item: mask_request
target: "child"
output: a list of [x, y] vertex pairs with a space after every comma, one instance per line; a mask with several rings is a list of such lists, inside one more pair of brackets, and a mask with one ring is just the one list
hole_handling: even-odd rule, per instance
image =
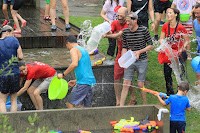
[[10, 20], [9, 22], [9, 18], [7, 10], [8, 4], [10, 4], [10, 10], [11, 12], [13, 7], [14, 1], [15, 0], [3, 0], [3, 5], [2, 9], [5, 19], [4, 23], [1, 25], [4, 26], [8, 24], [9, 24]]
[[[195, 0], [184, 0], [180, 2], [179, 0], [173, 0], [173, 2], [171, 6], [171, 8], [175, 8], [176, 7], [180, 12], [180, 14], [189, 14], [189, 16], [187, 20], [181, 21], [180, 22], [186, 29], [188, 34], [191, 36], [193, 35], [193, 29], [192, 16], [194, 9], [193, 7], [195, 6], [196, 2]], [[189, 52], [191, 44], [190, 42], [187, 47], [188, 53], [187, 51], [188, 57], [187, 59], [189, 60], [192, 60], [191, 56]], [[180, 20], [184, 20], [181, 17], [180, 15]]]
[[186, 82], [181, 82], [179, 85], [177, 94], [175, 95], [170, 95], [168, 99], [164, 101], [163, 101], [159, 95], [160, 94], [155, 94], [155, 96], [157, 96], [162, 105], [165, 106], [171, 103], [170, 120], [170, 133], [176, 133], [177, 130], [179, 132], [177, 133], [181, 133], [185, 132], [185, 128], [186, 124], [185, 119], [185, 108], [188, 112], [189, 111], [191, 110], [188, 98], [185, 96], [186, 94], [189, 90], [189, 84]]

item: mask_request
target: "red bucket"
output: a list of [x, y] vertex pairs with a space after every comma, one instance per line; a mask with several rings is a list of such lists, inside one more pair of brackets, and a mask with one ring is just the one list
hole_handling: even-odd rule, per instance
[[170, 53], [169, 48], [168, 50], [166, 47], [165, 52], [159, 52], [158, 55], [158, 60], [160, 64], [167, 63], [171, 63], [170, 59], [168, 58], [174, 58], [176, 59], [174, 60], [178, 60], [178, 51], [177, 50], [173, 50], [172, 48], [172, 51], [173, 57], [172, 56]]

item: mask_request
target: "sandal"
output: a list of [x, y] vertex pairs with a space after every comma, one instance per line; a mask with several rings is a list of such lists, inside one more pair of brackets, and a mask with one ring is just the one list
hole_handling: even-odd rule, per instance
[[21, 30], [17, 30], [17, 29], [12, 32], [15, 34], [21, 34]]
[[23, 21], [25, 22], [22, 22], [21, 28], [24, 28], [26, 25], [27, 21]]

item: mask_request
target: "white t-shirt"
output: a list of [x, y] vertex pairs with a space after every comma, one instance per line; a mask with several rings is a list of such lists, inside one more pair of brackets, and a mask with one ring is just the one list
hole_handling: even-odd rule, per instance
[[[117, 20], [117, 14], [118, 13], [114, 12], [114, 10], [117, 5], [117, 3], [113, 0], [112, 6], [111, 4], [111, 0], [106, 0], [105, 5], [104, 3], [103, 9], [106, 13], [106, 17], [108, 18], [110, 22], [113, 22], [113, 20]], [[124, 1], [125, 0], [119, 0], [119, 5], [123, 7]]]
[[[173, 2], [176, 6], [176, 7], [180, 12], [180, 14], [188, 14], [192, 11], [193, 7], [196, 3], [196, 1], [194, 0], [173, 0]], [[191, 15], [188, 21], [181, 21], [182, 24], [185, 24], [192, 25], [192, 17]]]

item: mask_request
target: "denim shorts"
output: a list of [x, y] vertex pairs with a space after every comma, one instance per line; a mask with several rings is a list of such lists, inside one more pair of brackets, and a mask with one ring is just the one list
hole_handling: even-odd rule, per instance
[[93, 91], [90, 85], [82, 84], [76, 84], [73, 88], [73, 89], [69, 97], [69, 98], [68, 102], [76, 106], [79, 105], [84, 105], [85, 107], [89, 107], [90, 105], [91, 100], [93, 95]]
[[14, 0], [3, 0], [3, 4], [7, 4], [14, 5]]
[[131, 81], [133, 80], [133, 77], [136, 70], [137, 73], [137, 81], [142, 82], [144, 82], [146, 77], [146, 75], [148, 64], [148, 59], [144, 59], [146, 60], [139, 60], [130, 65], [127, 69], [124, 69], [124, 80]]

